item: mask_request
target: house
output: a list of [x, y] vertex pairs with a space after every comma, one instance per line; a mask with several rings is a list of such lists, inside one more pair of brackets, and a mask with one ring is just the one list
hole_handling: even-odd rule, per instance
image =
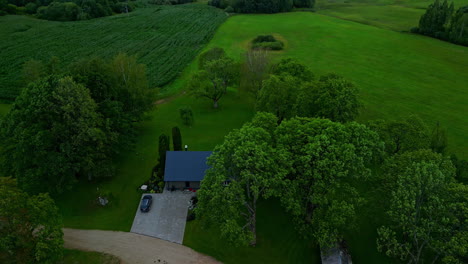
[[201, 180], [204, 178], [206, 170], [209, 168], [207, 164], [207, 158], [213, 153], [210, 151], [166, 151], [166, 158], [164, 179], [165, 185], [167, 190], [176, 189], [182, 190], [188, 188], [195, 189], [199, 189]]

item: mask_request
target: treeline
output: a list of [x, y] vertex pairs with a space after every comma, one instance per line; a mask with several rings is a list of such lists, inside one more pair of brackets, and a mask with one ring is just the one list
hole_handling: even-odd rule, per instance
[[184, 4], [188, 3], [195, 2], [195, 0], [151, 0], [147, 2], [151, 4], [162, 5], [173, 5]]
[[315, 0], [210, 0], [207, 4], [226, 10], [226, 12], [247, 13], [269, 13], [288, 12], [294, 8], [313, 8], [315, 4]]
[[418, 33], [465, 46], [468, 46], [468, 6], [464, 6], [455, 11], [453, 2], [449, 5], [446, 0], [442, 3], [438, 0], [437, 0], [427, 8], [426, 13], [421, 16], [419, 23], [419, 27], [413, 28], [411, 32]]
[[0, 15], [11, 14], [26, 14], [35, 15], [37, 18], [56, 21], [69, 21], [84, 20], [112, 15], [114, 13], [125, 13], [130, 12], [134, 9], [136, 5], [134, 1], [116, 0], [92, 0], [88, 1], [82, 0], [63, 1], [45, 0], [0, 0]]
[[115, 173], [112, 161], [121, 150], [129, 147], [134, 137], [134, 124], [142, 119], [145, 112], [153, 106], [153, 90], [149, 89], [146, 77], [145, 65], [138, 64], [135, 57], [119, 54], [108, 62], [100, 58], [84, 59], [72, 64], [66, 72], [57, 68], [57, 59], [53, 58], [49, 63], [45, 64], [39, 61], [29, 61], [24, 68], [26, 80], [29, 84], [17, 98], [10, 111], [2, 120], [0, 124], [1, 162], [0, 166], [5, 176], [11, 176], [17, 179], [19, 187], [29, 193], [48, 192], [52, 194], [59, 193], [72, 187], [79, 178], [91, 179], [112, 177]]

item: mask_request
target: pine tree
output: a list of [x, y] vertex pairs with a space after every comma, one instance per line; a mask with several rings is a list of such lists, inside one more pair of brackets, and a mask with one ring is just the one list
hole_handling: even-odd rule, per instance
[[173, 127], [172, 130], [173, 148], [174, 151], [181, 151], [182, 149], [182, 139], [180, 129], [177, 127]]

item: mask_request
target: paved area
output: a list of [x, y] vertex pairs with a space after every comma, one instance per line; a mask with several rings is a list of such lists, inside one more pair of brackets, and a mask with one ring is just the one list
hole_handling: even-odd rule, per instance
[[70, 229], [64, 228], [64, 233], [65, 247], [68, 248], [89, 251], [97, 251], [113, 255], [118, 257], [122, 260], [122, 264], [153, 264], [157, 263], [176, 264], [215, 264], [220, 263], [211, 257], [201, 254], [187, 247], [155, 238], [126, 232], [94, 230], [88, 230]]
[[154, 237], [177, 243], [182, 245], [183, 240], [188, 209], [189, 201], [193, 194], [180, 191], [169, 192], [168, 190], [160, 194], [151, 194], [153, 198], [152, 206], [149, 212], [143, 213], [139, 210], [139, 204], [137, 210], [131, 230], [131, 232]]

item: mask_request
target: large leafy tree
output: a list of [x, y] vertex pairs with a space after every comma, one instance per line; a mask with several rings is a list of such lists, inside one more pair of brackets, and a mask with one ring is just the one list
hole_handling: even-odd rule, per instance
[[405, 153], [404, 152], [430, 148], [431, 140], [428, 128], [424, 122], [417, 116], [412, 115], [402, 120], [378, 120], [370, 122], [368, 126], [372, 129], [377, 132], [385, 144], [385, 150], [390, 155]]
[[35, 83], [26, 88], [16, 100], [11, 110], [2, 121], [0, 131], [2, 166], [5, 175], [16, 177], [21, 188], [29, 192], [36, 193], [46, 191], [55, 193], [60, 192], [74, 183], [77, 176], [90, 174], [98, 172], [104, 167], [103, 163], [108, 160], [105, 147], [108, 139], [101, 129], [102, 121], [96, 111], [96, 105], [90, 96], [88, 91], [84, 86], [77, 84], [69, 77], [50, 76]]
[[272, 74], [277, 75], [287, 74], [292, 76], [298, 79], [302, 82], [309, 82], [313, 80], [314, 76], [311, 70], [305, 65], [294, 59], [290, 58], [285, 58], [287, 59], [283, 59], [278, 63], [272, 67]]
[[255, 50], [250, 50], [245, 53], [245, 60], [242, 66], [241, 72], [240, 83], [240, 88], [244, 91], [252, 95], [256, 99], [262, 87], [262, 82], [268, 77], [268, 73], [270, 61], [269, 52], [263, 49], [259, 49]]
[[446, 263], [462, 263], [467, 258], [468, 234], [467, 224], [468, 211], [467, 186], [455, 183], [454, 178], [455, 170], [450, 161], [439, 154], [433, 153], [429, 150], [422, 150], [414, 152], [408, 152], [394, 157], [388, 161], [384, 171], [387, 177], [394, 182], [388, 185], [387, 193], [390, 193], [388, 209], [386, 213], [390, 222], [378, 229], [378, 249], [390, 256], [398, 258], [408, 263], [425, 263], [425, 260], [435, 263], [441, 259]]
[[364, 200], [357, 191], [354, 184], [363, 180], [371, 174], [368, 165], [375, 154], [379, 152], [382, 147], [377, 134], [363, 125], [352, 122], [343, 124], [324, 119], [295, 118], [282, 122], [275, 132], [277, 143], [277, 148], [287, 153], [287, 159], [292, 163], [288, 167], [288, 175], [283, 182], [284, 186], [282, 190], [281, 201], [288, 211], [294, 216], [297, 228], [306, 236], [311, 236], [323, 247], [333, 246], [343, 238], [343, 233], [351, 227], [356, 215], [357, 206]]
[[53, 264], [62, 257], [63, 243], [63, 238], [61, 218], [57, 208], [48, 194], [40, 194], [33, 196], [29, 196], [18, 188], [15, 179], [10, 178], [0, 177], [0, 262], [5, 264], [12, 263], [36, 263]]
[[346, 122], [353, 121], [358, 115], [361, 104], [358, 98], [358, 91], [354, 84], [338, 75], [332, 73], [320, 77], [319, 82], [307, 82], [302, 86], [297, 99], [297, 115], [305, 117], [316, 117], [327, 118], [333, 121], [340, 122]]
[[299, 83], [298, 79], [288, 74], [283, 74], [279, 76], [275, 75], [271, 75], [268, 79], [264, 81], [257, 100], [256, 108], [260, 111], [269, 112], [275, 114], [280, 122], [287, 118], [291, 118], [294, 114], [294, 108], [296, 101], [299, 88]]
[[273, 194], [274, 187], [278, 185], [285, 173], [284, 167], [280, 165], [281, 154], [274, 150], [272, 134], [264, 128], [276, 122], [274, 115], [264, 115], [253, 123], [247, 124], [240, 129], [229, 133], [222, 144], [216, 147], [208, 162], [211, 167], [202, 182], [201, 188], [198, 193], [199, 202], [196, 211], [205, 221], [217, 224], [220, 228], [222, 235], [232, 242], [239, 244], [256, 244], [256, 225], [257, 203], [260, 198], [266, 198]]

